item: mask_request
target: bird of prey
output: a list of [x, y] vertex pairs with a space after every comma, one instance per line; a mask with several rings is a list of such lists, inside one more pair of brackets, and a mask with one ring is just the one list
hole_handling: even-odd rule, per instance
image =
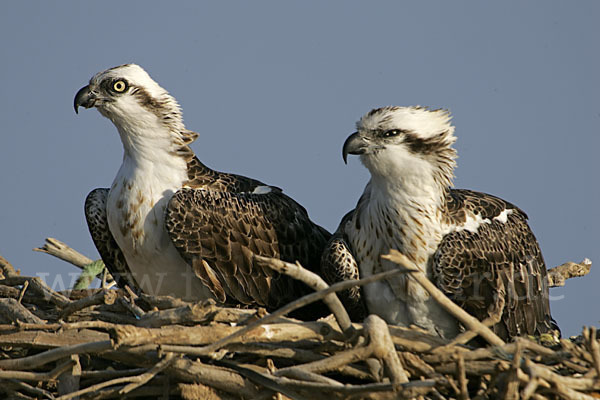
[[154, 295], [170, 295], [189, 300], [213, 299], [224, 303], [261, 305], [273, 310], [305, 293], [306, 287], [255, 262], [253, 255], [273, 257], [292, 262], [299, 262], [308, 269], [318, 272], [321, 253], [331, 234], [311, 221], [305, 209], [277, 188], [246, 177], [215, 171], [201, 163], [189, 146], [199, 135], [185, 128], [178, 102], [138, 65], [126, 64], [98, 73], [75, 96], [74, 107], [95, 108], [115, 125], [122, 141], [124, 152], [122, 164], [110, 188], [95, 189], [86, 197], [85, 214], [92, 238], [108, 269], [118, 282]]
[[[356, 154], [370, 173], [371, 177], [356, 207], [345, 216], [324, 251], [321, 262], [323, 273], [330, 282], [352, 278], [362, 277], [399, 267], [379, 257], [393, 249], [400, 251], [417, 265], [437, 287], [464, 309], [481, 320], [491, 317], [498, 321], [492, 328], [504, 340], [521, 335], [553, 334], [558, 328], [551, 317], [545, 264], [537, 241], [528, 225], [526, 214], [516, 206], [495, 196], [469, 190], [451, 188], [456, 155], [454, 130], [449, 112], [418, 107], [384, 107], [370, 111], [359, 120], [356, 132], [349, 136], [343, 146], [344, 162], [349, 154]], [[344, 301], [358, 319], [367, 311], [378, 314], [390, 323], [407, 326], [414, 324], [442, 337], [454, 337], [460, 330], [458, 322], [438, 305], [417, 282], [404, 274], [346, 292]]]

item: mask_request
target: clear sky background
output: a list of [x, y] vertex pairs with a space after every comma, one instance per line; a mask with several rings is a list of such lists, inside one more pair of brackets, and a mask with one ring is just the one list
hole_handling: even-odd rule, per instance
[[155, 2], [145, 1], [58, 2], [4, 1], [0, 3], [0, 253], [26, 275], [42, 275], [58, 290], [62, 281], [67, 286], [78, 269], [44, 254], [31, 252], [49, 236], [59, 238], [91, 258], [98, 258], [83, 216], [83, 200], [93, 188], [110, 186], [122, 159], [122, 146], [114, 126], [94, 110], [73, 113], [73, 96], [96, 72], [130, 61], [141, 65], [181, 103], [187, 127], [201, 134], [192, 146], [202, 161], [216, 169], [246, 175], [280, 187], [307, 208], [313, 220], [333, 231], [344, 214], [356, 204], [369, 175], [354, 156], [345, 167], [341, 157], [342, 144], [362, 114], [375, 107], [387, 105], [423, 105], [449, 108], [454, 116], [459, 157], [455, 186], [487, 192], [511, 201], [527, 212], [549, 267], [589, 257], [597, 263], [588, 277], [568, 281], [566, 288], [551, 289], [551, 310], [566, 336], [600, 320], [600, 198], [598, 153], [600, 145], [600, 1], [529, 1], [272, 1]]

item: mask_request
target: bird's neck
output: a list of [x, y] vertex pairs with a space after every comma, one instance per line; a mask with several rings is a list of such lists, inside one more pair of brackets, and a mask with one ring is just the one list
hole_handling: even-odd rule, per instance
[[371, 190], [370, 215], [379, 219], [379, 224], [389, 225], [387, 232], [396, 232], [400, 236], [395, 238], [396, 242], [390, 243], [390, 247], [399, 250], [425, 269], [427, 261], [438, 245], [444, 233], [441, 221], [447, 188], [441, 186], [440, 182], [432, 176], [408, 176], [393, 180], [379, 180], [373, 175], [371, 182]]
[[428, 173], [412, 174], [400, 175], [391, 180], [390, 177], [381, 177], [377, 175], [372, 175], [371, 182], [373, 195], [377, 198], [388, 203], [387, 206], [396, 209], [401, 209], [412, 214], [428, 215], [430, 217], [434, 217], [443, 207], [448, 186], [449, 180], [439, 180], [434, 174]]
[[180, 188], [182, 184], [187, 178], [187, 159], [189, 155], [182, 154], [182, 147], [187, 148], [191, 152], [188, 147], [183, 144], [182, 138], [165, 126], [160, 124], [150, 125], [121, 124], [117, 126], [124, 149], [123, 163], [117, 177], [127, 181], [137, 182], [143, 186], [152, 181], [155, 190]]

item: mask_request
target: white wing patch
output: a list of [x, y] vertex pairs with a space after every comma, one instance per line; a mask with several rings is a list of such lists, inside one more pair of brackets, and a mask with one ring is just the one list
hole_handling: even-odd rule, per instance
[[506, 223], [508, 219], [508, 215], [512, 214], [514, 210], [512, 209], [506, 209], [502, 211], [498, 216], [494, 217], [494, 220], [496, 220], [500, 222], [505, 224]]
[[271, 193], [272, 189], [270, 186], [266, 186], [260, 185], [262, 186], [258, 186], [253, 190], [252, 194], [266, 194]]
[[[474, 215], [467, 215], [467, 218], [464, 224], [456, 227], [455, 232], [466, 230], [472, 233], [476, 233], [482, 224], [490, 224], [493, 222], [488, 218], [482, 218], [481, 214], [476, 214]], [[513, 213], [513, 209], [504, 209], [500, 214], [493, 218], [495, 220], [504, 224], [508, 221], [508, 215]]]

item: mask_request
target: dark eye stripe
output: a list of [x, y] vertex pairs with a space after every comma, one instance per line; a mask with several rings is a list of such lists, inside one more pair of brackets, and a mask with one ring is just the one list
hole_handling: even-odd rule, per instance
[[405, 133], [404, 142], [412, 153], [426, 155], [438, 152], [440, 150], [448, 147], [448, 145], [443, 139], [447, 132], [443, 132], [438, 135], [425, 139], [421, 138], [414, 134], [410, 133]]

